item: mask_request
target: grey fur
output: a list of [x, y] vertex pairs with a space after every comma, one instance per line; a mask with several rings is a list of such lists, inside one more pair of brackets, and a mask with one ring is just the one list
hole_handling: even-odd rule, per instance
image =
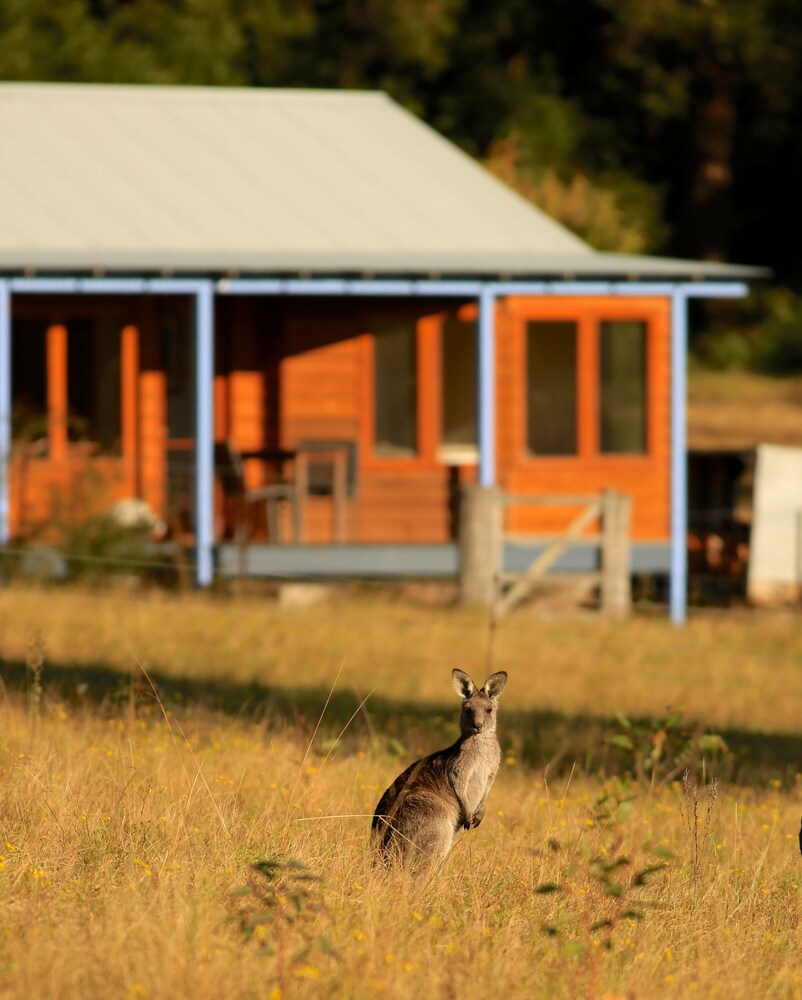
[[494, 672], [479, 691], [466, 673], [455, 668], [452, 672], [452, 684], [463, 701], [460, 719], [460, 737], [454, 744], [417, 761], [400, 774], [382, 796], [376, 808], [372, 823], [372, 843], [377, 855], [387, 863], [401, 861], [416, 869], [437, 865], [445, 859], [458, 832], [478, 827], [484, 817], [488, 795], [500, 764], [500, 749], [496, 733], [497, 701], [506, 683], [507, 672]]

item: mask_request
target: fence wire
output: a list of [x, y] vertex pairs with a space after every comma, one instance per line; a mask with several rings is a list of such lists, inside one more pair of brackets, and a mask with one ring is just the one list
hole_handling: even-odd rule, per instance
[[[403, 578], [366, 578], [362, 576], [294, 575], [275, 574], [268, 577], [251, 578], [246, 582], [258, 585], [249, 596], [259, 596], [269, 588], [290, 584], [319, 584], [344, 591], [352, 588], [359, 593], [390, 594], [399, 599], [399, 613], [387, 614], [372, 607], [367, 617], [371, 623], [387, 624], [410, 633], [432, 629], [431, 619], [415, 617], [408, 612], [416, 602], [410, 591], [420, 587], [457, 586], [453, 577]], [[802, 652], [791, 650], [787, 652], [753, 648], [745, 649], [740, 645], [722, 646], [720, 641], [708, 644], [682, 638], [687, 634], [675, 629], [662, 641], [653, 635], [634, 638], [618, 622], [615, 627], [603, 632], [572, 631], [557, 633], [550, 629], [548, 641], [562, 647], [581, 648], [593, 644], [646, 654], [681, 650], [689, 655], [704, 655], [714, 649], [717, 653], [727, 652], [765, 663], [802, 664]], [[571, 613], [543, 618], [538, 612], [536, 599], [525, 608], [496, 626], [501, 633], [516, 637], [529, 636], [542, 638], [544, 624], [558, 624], [571, 619]], [[175, 572], [177, 564], [160, 561], [59, 553], [63, 561], [101, 567], [109, 566]], [[461, 615], [457, 621], [448, 619], [453, 606], [444, 604], [437, 628], [463, 638], [471, 632], [484, 641], [487, 633], [487, 622], [477, 615], [474, 624]], [[735, 611], [758, 620], [801, 621], [800, 608], [779, 607], [770, 611], [739, 606]], [[689, 622], [712, 617], [722, 619], [733, 616], [733, 609], [717, 607], [689, 607]], [[651, 603], [634, 607], [635, 619], [668, 615], [666, 603]], [[141, 604], [152, 602], [152, 591], [126, 591], [125, 602]], [[92, 601], [120, 601], [120, 592], [99, 592], [92, 588]], [[30, 549], [0, 549], [0, 569], [6, 557], [21, 557], [30, 553]], [[233, 576], [216, 574], [215, 583], [233, 583], [237, 579]], [[196, 564], [188, 556], [181, 564], [181, 570], [192, 571]]]

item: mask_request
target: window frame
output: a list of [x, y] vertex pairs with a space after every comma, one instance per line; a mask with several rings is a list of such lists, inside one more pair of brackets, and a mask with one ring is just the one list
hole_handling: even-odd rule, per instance
[[[587, 298], [517, 299], [513, 306], [517, 329], [516, 345], [520, 407], [516, 430], [518, 462], [524, 467], [552, 464], [558, 467], [572, 467], [589, 460], [603, 464], [634, 464], [651, 462], [659, 451], [658, 394], [664, 389], [658, 383], [659, 373], [657, 361], [660, 339], [664, 334], [668, 315], [666, 302], [661, 299], [594, 297]], [[529, 452], [527, 418], [528, 402], [527, 337], [529, 322], [571, 322], [577, 324], [577, 452], [569, 455], [539, 455]], [[645, 326], [645, 439], [646, 447], [642, 453], [602, 452], [601, 447], [601, 324], [608, 322], [642, 322]]]
[[414, 472], [435, 467], [436, 442], [439, 435], [438, 419], [440, 390], [438, 383], [440, 369], [439, 346], [441, 313], [429, 315], [409, 315], [409, 321], [415, 335], [417, 394], [416, 404], [417, 446], [415, 453], [408, 455], [376, 454], [375, 402], [376, 398], [375, 351], [376, 333], [371, 329], [382, 319], [378, 314], [366, 323], [366, 332], [362, 335], [363, 373], [363, 415], [361, 448], [363, 457], [361, 461], [362, 468], [372, 471]]

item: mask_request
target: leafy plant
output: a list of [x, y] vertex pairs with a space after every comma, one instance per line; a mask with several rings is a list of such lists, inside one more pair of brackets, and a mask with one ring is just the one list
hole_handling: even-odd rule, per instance
[[[623, 850], [622, 828], [630, 816], [634, 797], [625, 782], [618, 780], [611, 789], [605, 788], [599, 795], [590, 813], [590, 823], [611, 833], [610, 843], [594, 848], [584, 843], [580, 845], [581, 866], [570, 864], [563, 870], [560, 881], [543, 883], [535, 889], [537, 895], [561, 894], [569, 900], [569, 908], [541, 924], [543, 933], [561, 943], [563, 954], [567, 957], [585, 958], [592, 984], [589, 994], [595, 993], [598, 949], [613, 950], [616, 933], [623, 924], [639, 921], [644, 917], [646, 909], [657, 904], [643, 897], [643, 891], [653, 878], [666, 869], [673, 856], [666, 848], [646, 845], [641, 849], [650, 857], [646, 865]], [[557, 842], [550, 842], [551, 850], [556, 852], [562, 849]]]
[[144, 501], [132, 498], [111, 503], [111, 491], [105, 476], [88, 467], [73, 478], [68, 488], [54, 497], [52, 519], [30, 532], [25, 551], [17, 563], [17, 570], [26, 575], [37, 575], [45, 579], [79, 579], [91, 583], [105, 580], [114, 575], [128, 575], [170, 583], [181, 578], [180, 560], [167, 550], [159, 551], [153, 547], [153, 540], [163, 534], [164, 526]]
[[802, 297], [784, 286], [754, 292], [742, 305], [728, 309], [725, 321], [717, 323], [707, 332], [696, 340], [693, 348], [695, 359], [705, 367], [722, 370], [750, 370], [773, 376], [784, 376], [802, 373]]
[[285, 861], [275, 858], [259, 859], [251, 865], [252, 875], [247, 885], [234, 889], [229, 896], [236, 909], [234, 917], [244, 941], [256, 943], [265, 955], [275, 956], [277, 985], [284, 993], [290, 977], [308, 968], [315, 951], [328, 956], [336, 956], [336, 952], [327, 938], [315, 937], [310, 930], [311, 918], [322, 910], [322, 902], [316, 889], [320, 880], [302, 863], [293, 859]]
[[[497, 139], [492, 145], [485, 163], [488, 170], [532, 203], [600, 250], [628, 253], [644, 252], [660, 243], [666, 232], [659, 221], [660, 200], [657, 194], [632, 178], [611, 171], [592, 178], [580, 172], [561, 171], [542, 159], [542, 148], [533, 153], [524, 133], [514, 130], [509, 136]], [[555, 158], [558, 163], [571, 162], [571, 154]]]
[[767, 318], [761, 323], [755, 332], [754, 367], [759, 371], [772, 375], [785, 375], [802, 372], [802, 297], [784, 288], [774, 289], [766, 299]]
[[631, 814], [636, 795], [631, 791], [627, 781], [616, 778], [611, 789], [603, 789], [599, 795], [591, 811], [591, 821], [596, 825], [616, 825], [625, 823]]
[[[633, 860], [624, 853], [616, 853], [611, 857], [607, 852], [594, 854], [583, 848], [582, 855], [588, 876], [594, 880], [599, 890], [595, 897], [602, 903], [606, 900], [613, 901], [610, 908], [601, 907], [595, 915], [588, 913], [582, 925], [589, 936], [602, 931], [602, 946], [609, 951], [613, 946], [613, 933], [623, 920], [637, 921], [643, 917], [645, 908], [654, 904], [646, 900], [632, 898], [634, 891], [646, 886], [650, 877], [667, 868], [671, 853], [657, 847], [655, 854], [658, 860], [639, 868], [635, 867]], [[543, 924], [543, 931], [550, 937], [559, 937], [571, 919]], [[556, 884], [547, 883], [537, 887], [536, 893], [541, 895], [555, 892], [572, 893], [565, 882]]]
[[608, 737], [608, 743], [625, 754], [625, 766], [639, 783], [647, 782], [653, 785], [667, 785], [687, 769], [695, 771], [702, 767], [709, 768], [712, 764], [721, 760], [728, 752], [727, 744], [720, 735], [684, 725], [682, 711], [674, 711], [661, 718], [650, 720], [645, 723], [637, 723], [620, 714], [615, 716], [620, 730]]

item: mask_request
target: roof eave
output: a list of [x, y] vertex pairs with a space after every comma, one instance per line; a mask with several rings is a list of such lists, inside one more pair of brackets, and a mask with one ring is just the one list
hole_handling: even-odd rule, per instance
[[303, 278], [307, 279], [356, 278], [504, 281], [555, 281], [592, 282], [662, 281], [666, 282], [747, 281], [771, 278], [770, 269], [746, 265], [594, 252], [571, 255], [507, 254], [480, 257], [469, 254], [420, 255], [388, 254], [362, 258], [276, 254], [224, 255], [178, 251], [160, 254], [156, 259], [151, 253], [107, 252], [68, 253], [34, 252], [24, 262], [0, 251], [0, 274], [25, 277], [63, 275], [86, 277], [121, 276], [156, 277], [186, 276], [260, 278]]

